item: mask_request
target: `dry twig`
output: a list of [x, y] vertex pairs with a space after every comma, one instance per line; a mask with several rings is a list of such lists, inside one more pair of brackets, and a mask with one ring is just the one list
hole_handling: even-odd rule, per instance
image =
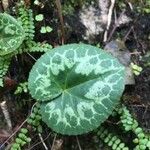
[[[7, 143], [8, 143], [8, 142], [20, 129], [27, 121], [27, 119], [25, 119], [22, 123], [17, 129], [17, 130], [13, 132], [9, 138], [1, 145], [0, 144], [0, 149], [4, 147], [3, 146]], [[32, 106], [31, 111], [32, 114], [33, 107], [37, 104], [36, 103]]]
[[9, 138], [0, 146], [0, 149], [3, 148], [4, 145], [17, 133], [22, 126], [26, 123], [27, 119], [26, 120], [25, 119], [23, 123], [22, 121], [22, 123], [15, 132], [13, 132]]
[[48, 148], [45, 143], [41, 134], [40, 133], [38, 134], [42, 144], [43, 144], [43, 145], [45, 149], [46, 150], [48, 150]]
[[62, 13], [62, 9], [60, 0], [56, 0], [56, 6], [58, 10], [58, 15], [60, 20], [61, 28], [62, 40], [62, 44], [64, 44], [65, 40], [65, 35], [64, 22]]
[[79, 136], [76, 136], [77, 142], [79, 149], [80, 150], [82, 150], [78, 137]]
[[57, 135], [58, 134], [55, 134], [52, 145], [51, 150], [54, 150], [54, 146]]
[[115, 4], [115, 0], [111, 0], [111, 4], [109, 9], [108, 16], [107, 26], [105, 32], [104, 33], [104, 37], [103, 41], [106, 42], [107, 41], [108, 31], [110, 27], [112, 17], [113, 9]]
[[[26, 150], [30, 150], [34, 148], [36, 148], [34, 147], [38, 145], [42, 143], [41, 142], [39, 142], [33, 145], [33, 146]], [[47, 137], [44, 139], [42, 140], [44, 141], [49, 138], [49, 137], [51, 134], [50, 132]]]
[[0, 106], [4, 115], [6, 121], [9, 131], [12, 131], [12, 125], [9, 112], [6, 104], [6, 101], [4, 101], [0, 103]]

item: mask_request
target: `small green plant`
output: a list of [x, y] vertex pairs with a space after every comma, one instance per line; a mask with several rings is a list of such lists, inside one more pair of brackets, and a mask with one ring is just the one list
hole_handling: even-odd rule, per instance
[[133, 72], [136, 76], [140, 75], [141, 71], [143, 70], [142, 67], [139, 66], [133, 63], [131, 63], [131, 67], [133, 71]]
[[127, 106], [122, 105], [117, 111], [120, 115], [120, 119], [125, 131], [128, 132], [128, 131], [132, 131], [136, 136], [136, 137], [137, 138], [133, 139], [133, 143], [137, 144], [135, 145], [137, 146], [133, 149], [136, 150], [146, 150], [146, 148], [150, 148], [150, 135], [145, 133], [144, 132], [142, 128], [140, 127], [139, 126], [138, 122], [133, 118], [129, 111], [126, 107]]
[[129, 150], [129, 149], [125, 144], [125, 143], [121, 141], [119, 137], [115, 134], [110, 132], [110, 131], [103, 127], [100, 127], [100, 128], [97, 133], [98, 137], [100, 137], [104, 142], [105, 143], [110, 147], [113, 149], [111, 150]]
[[[130, 133], [129, 132], [134, 134], [132, 146], [133, 148], [133, 150], [145, 150], [149, 148], [150, 150], [150, 134], [146, 134], [141, 127], [140, 128], [138, 123], [130, 113], [126, 106], [124, 105], [118, 105], [118, 107], [116, 107], [114, 112], [116, 116], [118, 113], [120, 116], [120, 120], [121, 124], [118, 124], [121, 126], [117, 126], [126, 134]], [[130, 149], [122, 140], [120, 136], [115, 133], [111, 132], [110, 130], [103, 126], [100, 126], [100, 127], [97, 132], [98, 138], [99, 136], [101, 140], [114, 150], [128, 150]]]
[[35, 20], [38, 21], [42, 21], [44, 18], [43, 14], [39, 14], [35, 16]]
[[121, 96], [124, 89], [124, 67], [117, 61], [118, 60], [99, 48], [84, 44], [68, 44], [54, 49], [46, 53], [36, 62], [31, 71], [29, 76], [28, 85], [29, 90], [33, 98], [39, 102], [41, 110], [42, 120], [51, 128], [55, 131], [62, 134], [75, 135], [85, 133], [90, 131], [96, 128], [103, 122], [107, 119], [118, 102]]
[[[32, 11], [31, 9], [24, 7], [26, 6], [22, 3], [20, 3], [18, 7], [18, 15], [17, 19], [13, 17], [8, 14], [4, 13], [0, 13], [0, 86], [3, 86], [3, 77], [7, 72], [12, 57], [18, 54], [21, 54], [25, 52], [44, 52], [49, 50], [52, 48], [51, 45], [50, 45], [46, 43], [35, 42], [34, 39], [34, 32], [35, 34], [34, 27], [35, 29], [33, 20], [34, 22]], [[49, 32], [50, 31], [48, 27], [47, 32]]]
[[22, 82], [24, 83], [19, 83], [19, 84], [15, 92], [15, 94], [19, 94], [23, 92], [26, 93], [28, 92], [28, 83], [26, 82]]
[[90, 1], [92, 0], [64, 0], [62, 4], [62, 10], [64, 15], [73, 15], [73, 13], [74, 13], [76, 8], [81, 8], [84, 4], [88, 4], [92, 2], [92, 1], [96, 1], [94, 0]]
[[27, 144], [31, 142], [31, 138], [29, 136], [29, 130], [31, 130], [30, 127], [32, 127], [34, 131], [37, 131], [38, 133], [42, 133], [42, 127], [40, 121], [41, 123], [41, 118], [39, 104], [35, 104], [35, 106], [33, 108], [31, 115], [29, 115], [28, 119], [27, 117], [27, 121], [28, 127], [26, 128], [21, 128], [19, 132], [17, 137], [15, 138], [15, 142], [12, 144], [11, 149], [12, 150], [20, 150]]
[[35, 132], [36, 131], [40, 133], [42, 133], [41, 118], [42, 118], [41, 115], [40, 108], [39, 104], [35, 104], [37, 105], [34, 107], [32, 112], [30, 116], [28, 117], [27, 122], [27, 123], [31, 125]]
[[50, 33], [52, 30], [53, 29], [49, 26], [44, 27], [46, 26], [42, 26], [40, 30], [40, 33], [45, 34], [46, 33]]
[[[45, 34], [46, 33], [50, 33], [52, 30], [53, 29], [49, 26], [42, 26], [40, 30], [40, 33]], [[35, 16], [35, 20], [39, 22], [43, 21], [44, 18], [43, 14], [39, 14]]]
[[27, 133], [28, 135], [28, 130], [26, 128], [22, 128], [21, 127], [20, 132], [15, 140], [15, 143], [13, 143], [11, 149], [9, 150], [21, 150], [21, 146], [22, 147], [26, 144], [31, 142], [31, 138], [29, 137], [28, 137]]
[[142, 4], [136, 7], [136, 8], [139, 13], [146, 14], [150, 14], [150, 0], [146, 0], [143, 4], [143, 2], [140, 3]]
[[149, 51], [143, 56], [142, 60], [143, 64], [145, 67], [149, 67], [150, 65], [150, 52]]

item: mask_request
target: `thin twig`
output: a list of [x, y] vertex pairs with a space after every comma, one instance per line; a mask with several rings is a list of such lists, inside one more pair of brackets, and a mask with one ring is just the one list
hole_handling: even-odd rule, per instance
[[[5, 140], [5, 142], [0, 146], [0, 150], [13, 136], [14, 136], [25, 123], [26, 123], [27, 119], [27, 117], [22, 123], [17, 129], [17, 130], [13, 132], [7, 140]], [[30, 115], [32, 113], [33, 107], [34, 107], [36, 103], [32, 106], [31, 111]]]
[[[36, 146], [42, 143], [40, 142], [42, 141], [39, 142], [35, 144], [31, 147], [28, 149], [26, 150], [31, 150], [32, 149]], [[48, 140], [48, 138], [51, 134], [50, 132], [48, 135], [44, 140], [44, 142], [47, 138]]]
[[45, 143], [41, 134], [40, 133], [38, 134], [42, 144], [43, 144], [43, 145], [45, 149], [46, 150], [48, 150], [48, 148]]
[[126, 1], [129, 6], [131, 10], [132, 11], [133, 11], [133, 7], [131, 2], [127, 2], [129, 1], [127, 0]]
[[117, 24], [117, 16], [116, 9], [114, 9], [114, 16], [115, 24]]
[[24, 124], [26, 123], [27, 119], [22, 122], [22, 123], [15, 132], [13, 132], [9, 138], [0, 146], [0, 149], [13, 137]]
[[27, 52], [28, 55], [35, 61], [36, 61], [38, 60], [34, 58], [31, 54]]
[[108, 16], [107, 26], [104, 34], [104, 38], [103, 41], [106, 42], [107, 41], [108, 31], [109, 30], [112, 18], [113, 9], [115, 4], [115, 0], [111, 0], [111, 5], [109, 9]]
[[138, 51], [130, 53], [132, 55], [140, 55], [142, 53], [140, 52], [136, 52]]
[[58, 134], [55, 134], [52, 145], [51, 150], [53, 150], [55, 142], [57, 135]]
[[126, 41], [133, 28], [133, 26], [131, 26], [129, 30], [123, 39], [123, 41]]
[[79, 149], [80, 150], [82, 150], [78, 137], [79, 136], [76, 136], [77, 142]]
[[65, 35], [64, 22], [62, 13], [62, 9], [60, 0], [56, 0], [56, 6], [58, 10], [59, 19], [60, 19], [61, 28], [62, 40], [62, 44], [64, 44], [65, 40]]
[[117, 29], [119, 20], [120, 20], [125, 12], [125, 10], [123, 10], [120, 15], [119, 17], [115, 22], [115, 24], [113, 28], [108, 37], [107, 41], [111, 41], [110, 40], [116, 30]]
[[4, 101], [0, 103], [1, 108], [5, 118], [7, 125], [9, 129], [9, 131], [12, 131], [12, 125], [9, 112], [6, 104], [6, 101]]

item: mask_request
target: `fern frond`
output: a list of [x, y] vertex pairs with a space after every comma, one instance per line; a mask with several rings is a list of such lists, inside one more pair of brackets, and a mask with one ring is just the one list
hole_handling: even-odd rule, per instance
[[3, 87], [3, 78], [6, 74], [8, 70], [10, 63], [11, 58], [0, 57], [0, 87]]
[[134, 118], [129, 111], [126, 106], [122, 105], [122, 107], [120, 107], [117, 111], [119, 115], [120, 113], [120, 116], [121, 122], [123, 126], [125, 131], [131, 131], [135, 134], [137, 138], [136, 137], [133, 141], [136, 145], [137, 143], [137, 145], [134, 150], [145, 150], [145, 149], [150, 147], [148, 147], [150, 144], [150, 134], [148, 134], [144, 133], [143, 129], [139, 126], [138, 122]]
[[43, 43], [37, 42], [31, 41], [33, 42], [28, 42], [26, 43], [28, 48], [27, 51], [28, 52], [46, 52], [52, 49], [52, 46], [51, 45], [47, 43]]
[[33, 41], [27, 41], [23, 43], [17, 51], [16, 55], [17, 54], [20, 54], [28, 52], [46, 52], [52, 49], [52, 46], [50, 44], [46, 43], [37, 42]]
[[125, 144], [125, 143], [121, 141], [121, 140], [118, 136], [113, 133], [112, 133], [108, 130], [103, 127], [100, 127], [99, 131], [97, 132], [99, 133], [97, 133], [101, 140], [105, 141], [103, 142], [105, 143], [113, 149], [111, 150], [129, 150], [129, 149]]
[[25, 31], [26, 35], [25, 41], [26, 40], [30, 40], [28, 41], [33, 40], [35, 31], [34, 28], [35, 30], [34, 23], [33, 13], [31, 9], [27, 8], [23, 5], [21, 5], [18, 10], [19, 16], [19, 18], [18, 18], [22, 23], [22, 25]]

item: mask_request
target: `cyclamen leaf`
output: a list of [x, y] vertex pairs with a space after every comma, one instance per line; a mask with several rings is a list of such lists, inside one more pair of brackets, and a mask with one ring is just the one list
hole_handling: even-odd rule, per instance
[[121, 96], [124, 89], [124, 68], [118, 61], [118, 60], [103, 50], [96, 47], [84, 44], [69, 44], [62, 46], [58, 47], [46, 53], [36, 62], [31, 71], [29, 77], [28, 83], [30, 92], [33, 98], [34, 98], [41, 103], [41, 112], [43, 121], [51, 128], [55, 131], [62, 134], [75, 135], [85, 133], [90, 131], [96, 128], [103, 122], [107, 119], [118, 102]]
[[13, 52], [21, 45], [25, 37], [25, 35], [24, 31], [22, 27], [17, 21], [16, 19], [9, 15], [5, 13], [0, 13], [0, 56], [3, 56]]

